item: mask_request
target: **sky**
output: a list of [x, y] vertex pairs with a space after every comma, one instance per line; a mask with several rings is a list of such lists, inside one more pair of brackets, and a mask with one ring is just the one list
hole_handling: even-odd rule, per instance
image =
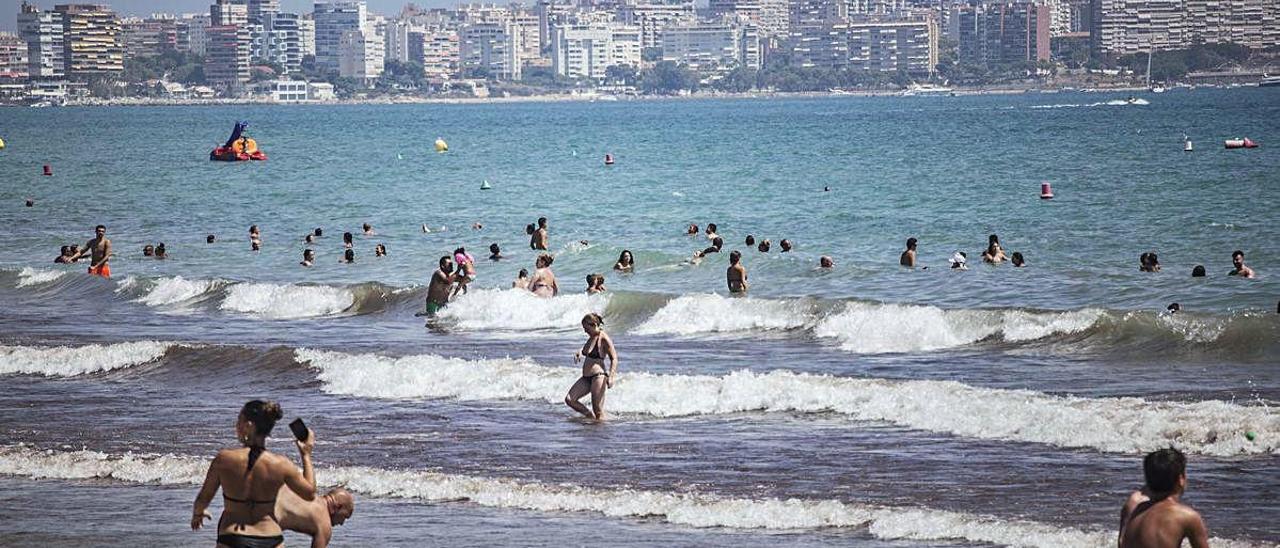
[[[122, 15], [145, 16], [154, 12], [177, 13], [207, 13], [212, 2], [208, 0], [28, 0], [43, 10], [51, 10], [55, 4], [74, 3], [102, 3], [110, 6]], [[22, 0], [0, 0], [0, 31], [14, 32], [16, 28], [16, 18]], [[365, 0], [371, 12], [386, 15], [394, 15], [399, 13], [401, 9], [409, 0]], [[300, 13], [312, 12], [313, 0], [281, 0], [282, 11]], [[420, 7], [446, 7], [462, 3], [462, 0], [412, 0]], [[507, 3], [501, 0], [486, 0], [490, 3]]]

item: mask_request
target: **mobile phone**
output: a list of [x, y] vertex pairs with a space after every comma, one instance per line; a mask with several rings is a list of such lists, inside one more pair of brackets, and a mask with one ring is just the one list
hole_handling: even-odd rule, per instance
[[297, 440], [305, 442], [309, 437], [309, 431], [303, 420], [301, 418], [297, 418], [288, 425]]

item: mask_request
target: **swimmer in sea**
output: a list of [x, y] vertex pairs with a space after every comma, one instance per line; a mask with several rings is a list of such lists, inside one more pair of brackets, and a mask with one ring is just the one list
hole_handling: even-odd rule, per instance
[[433, 274], [429, 283], [425, 306], [425, 313], [429, 316], [434, 316], [448, 304], [451, 290], [455, 280], [453, 263], [450, 256], [446, 255], [439, 258], [439, 267]]
[[1206, 277], [1206, 268], [1202, 265], [1196, 265], [1193, 269], [1191, 275], [1193, 277]]
[[628, 273], [633, 272], [634, 268], [634, 261], [632, 253], [628, 250], [623, 250], [612, 269], [619, 272]]
[[380, 243], [375, 246], [375, 257], [383, 257], [387, 255], [385, 244]]
[[768, 239], [763, 239], [757, 247], [757, 251], [764, 253], [769, 253], [771, 246], [771, 241]]
[[365, 223], [362, 225], [363, 235], [368, 236], [375, 235], [373, 228], [369, 223]]
[[719, 253], [722, 249], [724, 243], [722, 238], [717, 236], [712, 242], [711, 246], [702, 250], [701, 257], [705, 257], [712, 253]]
[[783, 253], [790, 252], [792, 248], [791, 242], [787, 239], [783, 239], [780, 243], [781, 252]]
[[1157, 254], [1153, 252], [1142, 253], [1140, 257], [1140, 272], [1159, 272], [1161, 268], [1159, 263]]
[[1025, 259], [1021, 252], [1013, 252], [1010, 259], [1011, 265], [1017, 268], [1021, 268], [1026, 266]]
[[252, 225], [249, 229], [249, 238], [252, 243], [257, 243], [260, 247], [261, 241], [261, 237], [259, 229], [257, 225]]
[[[612, 340], [603, 330], [603, 319], [599, 314], [589, 313], [581, 321], [583, 329], [589, 338], [582, 348], [574, 354], [574, 363], [582, 362], [582, 375], [571, 387], [564, 400], [567, 405], [584, 416], [599, 421], [605, 420], [604, 404], [606, 389], [612, 388], [617, 374], [618, 356]], [[583, 405], [579, 400], [589, 393], [591, 397], [591, 410]], [[605, 367], [605, 360], [609, 360], [609, 369]]]
[[512, 288], [528, 290], [529, 280], [529, 275], [527, 269], [521, 269], [518, 274], [517, 278], [512, 282]]
[[352, 264], [355, 262], [355, 258], [354, 249], [349, 248], [344, 251], [342, 258], [340, 258], [339, 262], [347, 264]]
[[556, 278], [551, 268], [554, 258], [552, 255], [544, 253], [537, 258], [535, 265], [535, 270], [529, 282], [529, 290], [536, 295], [547, 298], [553, 297], [558, 294], [558, 286]]
[[[154, 247], [149, 244], [143, 247], [143, 253], [144, 257], [154, 257]], [[65, 247], [64, 250], [65, 252]]]
[[902, 266], [914, 268], [916, 265], [916, 257], [917, 239], [913, 237], [907, 239], [906, 244], [906, 250], [900, 255], [900, 265]]
[[106, 278], [110, 278], [110, 270], [109, 261], [112, 254], [112, 244], [106, 237], [106, 227], [98, 224], [95, 228], [95, 237], [87, 242], [84, 249], [78, 251], [68, 258], [70, 262], [76, 262], [87, 253], [91, 255], [91, 262], [88, 270], [89, 274]]
[[589, 295], [600, 293], [607, 291], [604, 285], [605, 279], [603, 275], [593, 273], [588, 275], [587, 276], [587, 288], [586, 293]]
[[686, 235], [693, 236], [699, 234], [699, 228], [697, 224], [692, 223], [687, 227]]
[[715, 223], [708, 223], [706, 227], [706, 236], [708, 240], [714, 240], [719, 237], [718, 232], [717, 233], [718, 228]]
[[548, 249], [548, 222], [546, 217], [540, 217], [537, 222], [537, 227], [532, 235], [530, 244], [532, 249], [544, 251]]
[[353, 237], [352, 233], [348, 232], [344, 232], [343, 237], [343, 243], [345, 248], [349, 249], [353, 248]]
[[305, 249], [303, 253], [303, 258], [299, 265], [306, 267], [310, 267], [314, 265], [315, 258], [313, 250], [309, 249]]
[[1187, 480], [1185, 455], [1177, 449], [1169, 448], [1151, 452], [1144, 458], [1143, 465], [1145, 484], [1143, 488], [1132, 493], [1122, 507], [1118, 543], [1119, 548], [1179, 548], [1186, 539], [1193, 548], [1205, 548], [1209, 546], [1207, 528], [1200, 514], [1192, 508], [1179, 500], [1186, 488]]
[[988, 263], [997, 264], [1003, 262], [1007, 258], [996, 234], [989, 235], [989, 243], [982, 255], [982, 260]]
[[166, 245], [162, 242], [157, 244], [154, 254], [155, 259], [162, 260], [167, 258], [166, 249]]
[[745, 294], [749, 288], [747, 272], [744, 266], [740, 264], [741, 258], [741, 253], [735, 249], [729, 256], [729, 266], [726, 272], [727, 285], [730, 293], [737, 294]]
[[963, 251], [958, 251], [948, 260], [951, 264], [951, 269], [960, 270], [967, 270], [967, 256]]
[[490, 254], [489, 259], [491, 261], [499, 261], [505, 258], [501, 255], [500, 246], [496, 243], [491, 243], [489, 247]]
[[755, 240], [754, 236], [750, 234], [746, 236], [745, 241], [745, 245], [749, 247], [755, 245]]
[[1181, 310], [1180, 303], [1175, 302], [1168, 305], [1166, 309], [1167, 315], [1173, 315]]
[[54, 263], [60, 263], [58, 264], [66, 263], [70, 262], [69, 258], [71, 255], [70, 246], [63, 245], [60, 249], [60, 255], [54, 259]]
[[215, 235], [213, 234], [208, 234], [206, 237], [206, 242], [207, 244], [211, 244], [215, 243], [216, 239]]
[[304, 243], [306, 244], [310, 244], [314, 243], [314, 238], [313, 234], [309, 233], [304, 237]]
[[313, 230], [313, 234], [314, 238], [321, 238], [323, 234], [323, 229], [318, 227]]
[[1245, 278], [1255, 278], [1255, 272], [1249, 267], [1244, 264], [1244, 254], [1242, 250], [1237, 250], [1232, 253], [1233, 270], [1228, 273], [1232, 276], [1237, 276]]
[[819, 267], [823, 269], [830, 269], [834, 267], [834, 263], [833, 259], [829, 256], [824, 255], [820, 257], [820, 262]]

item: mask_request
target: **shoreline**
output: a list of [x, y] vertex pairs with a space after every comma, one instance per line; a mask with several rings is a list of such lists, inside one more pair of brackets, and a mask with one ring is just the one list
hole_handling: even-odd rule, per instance
[[[409, 105], [427, 104], [463, 105], [587, 102], [618, 102], [735, 99], [803, 99], [849, 97], [867, 98], [876, 97], [935, 97], [1071, 93], [1123, 93], [1148, 92], [1147, 88], [1139, 86], [1092, 88], [1088, 92], [1072, 88], [1005, 87], [1001, 88], [956, 88], [947, 94], [937, 93], [918, 95], [905, 95], [903, 90], [856, 90], [797, 92], [762, 91], [756, 92], [716, 92], [681, 95], [616, 95], [597, 93], [540, 94], [524, 96], [487, 97], [450, 97], [408, 96], [312, 101], [278, 101], [262, 98], [249, 98], [181, 99], [130, 97], [105, 99], [99, 98], [72, 100], [57, 106], [74, 107], [149, 106], [226, 106], [230, 105], [281, 106]], [[5, 104], [0, 107], [22, 107], [27, 105]]]

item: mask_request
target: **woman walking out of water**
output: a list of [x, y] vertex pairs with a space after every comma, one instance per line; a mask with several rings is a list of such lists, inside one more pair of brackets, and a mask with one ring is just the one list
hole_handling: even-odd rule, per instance
[[530, 291], [539, 296], [549, 298], [558, 295], [558, 287], [555, 275], [550, 268], [554, 260], [553, 256], [544, 253], [538, 257], [535, 264], [536, 269], [529, 282], [528, 286]]
[[194, 504], [191, 526], [194, 531], [202, 527], [204, 519], [212, 517], [206, 510], [216, 492], [222, 488], [225, 504], [218, 526], [217, 546], [229, 548], [271, 548], [283, 545], [282, 530], [274, 513], [277, 494], [285, 484], [304, 501], [314, 501], [316, 492], [311, 455], [316, 437], [309, 430], [307, 440], [296, 442], [302, 461], [302, 472], [286, 458], [266, 450], [265, 442], [275, 424], [283, 415], [278, 403], [253, 400], [243, 406], [235, 426], [237, 438], [244, 447], [219, 451], [210, 465], [203, 485]]
[[[582, 327], [588, 338], [582, 349], [576, 352], [574, 356], [575, 363], [582, 362], [582, 375], [571, 387], [565, 399], [565, 403], [576, 411], [585, 416], [599, 421], [605, 419], [604, 404], [606, 389], [612, 388], [614, 379], [617, 375], [618, 359], [617, 352], [611, 339], [603, 330], [603, 319], [599, 314], [589, 313], [582, 320]], [[590, 393], [592, 406], [590, 410], [578, 400]], [[609, 362], [609, 369], [604, 368], [606, 357]]]

